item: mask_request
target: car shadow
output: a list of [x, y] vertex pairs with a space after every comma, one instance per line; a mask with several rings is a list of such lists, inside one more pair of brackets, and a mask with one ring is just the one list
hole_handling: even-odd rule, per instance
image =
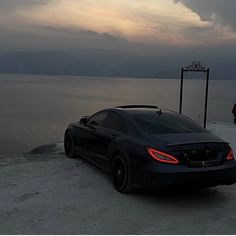
[[204, 207], [217, 206], [221, 203], [223, 203], [229, 200], [229, 193], [225, 192], [225, 187], [205, 188], [186, 188], [182, 187], [180, 188], [167, 189], [157, 190], [137, 190], [134, 196], [140, 200], [142, 199], [153, 203], [157, 202], [165, 205], [171, 206], [175, 206], [184, 207], [193, 206], [197, 207], [199, 206]]
[[152, 189], [137, 189], [133, 192], [129, 193], [118, 193], [113, 187], [110, 176], [105, 172], [90, 162], [79, 157], [76, 160], [77, 163], [80, 162], [79, 166], [82, 163], [92, 170], [94, 174], [97, 174], [101, 176], [104, 182], [104, 185], [109, 185], [104, 189], [109, 188], [113, 189], [115, 196], [116, 193], [138, 201], [143, 201], [155, 204], [159, 204], [163, 205], [174, 206], [178, 205], [179, 207], [184, 206], [184, 207], [191, 206], [199, 206], [204, 207], [215, 206], [219, 204], [229, 200], [230, 196], [229, 191], [225, 191], [228, 187], [221, 186], [212, 188], [200, 188], [180, 187], [176, 187], [165, 189], [158, 189], [160, 190]]

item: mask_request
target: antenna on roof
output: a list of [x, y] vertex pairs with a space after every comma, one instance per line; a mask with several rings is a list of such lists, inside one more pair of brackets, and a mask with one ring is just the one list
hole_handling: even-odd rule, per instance
[[157, 113], [159, 116], [162, 115], [162, 111], [160, 107], [157, 112]]

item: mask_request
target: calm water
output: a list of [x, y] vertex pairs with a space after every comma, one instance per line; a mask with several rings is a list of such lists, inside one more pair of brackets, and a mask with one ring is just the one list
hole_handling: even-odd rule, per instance
[[[89, 115], [100, 109], [125, 104], [153, 104], [161, 107], [178, 111], [179, 101], [179, 80], [143, 79], [129, 79], [87, 78], [64, 76], [41, 76], [7, 75], [0, 75], [0, 152], [9, 152], [13, 153], [26, 152], [37, 146], [62, 141], [65, 127], [70, 123], [77, 120], [84, 115]], [[216, 81], [212, 80], [210, 84], [209, 105], [209, 111], [208, 120], [233, 122], [231, 111], [234, 102], [236, 102], [236, 81]], [[201, 123], [203, 119], [205, 80], [186, 80], [184, 94], [184, 113], [197, 121]]]

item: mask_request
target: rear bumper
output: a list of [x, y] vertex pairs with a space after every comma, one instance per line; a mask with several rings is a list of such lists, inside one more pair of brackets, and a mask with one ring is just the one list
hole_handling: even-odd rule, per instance
[[160, 169], [160, 165], [159, 167], [150, 166], [144, 170], [142, 172], [139, 176], [142, 178], [136, 178], [135, 185], [136, 187], [149, 188], [175, 186], [173, 185], [192, 186], [211, 187], [219, 185], [230, 185], [236, 183], [236, 161], [230, 161], [221, 166], [202, 168], [189, 168], [185, 166], [177, 166], [163, 165]]

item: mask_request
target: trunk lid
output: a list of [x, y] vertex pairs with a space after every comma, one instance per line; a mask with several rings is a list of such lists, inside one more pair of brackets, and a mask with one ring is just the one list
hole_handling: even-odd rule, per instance
[[155, 139], [164, 143], [165, 145], [170, 146], [184, 145], [188, 144], [205, 143], [225, 143], [223, 140], [211, 133], [185, 133], [181, 134], [177, 133], [179, 134], [169, 134], [151, 135], [153, 140], [154, 139]]
[[225, 142], [216, 136], [211, 133], [198, 133], [196, 134], [192, 133], [190, 134], [171, 134], [155, 135], [155, 139], [163, 142], [169, 148], [169, 153], [176, 157], [181, 163], [189, 167], [206, 167], [215, 166], [223, 164], [226, 159], [229, 149], [229, 145]]

